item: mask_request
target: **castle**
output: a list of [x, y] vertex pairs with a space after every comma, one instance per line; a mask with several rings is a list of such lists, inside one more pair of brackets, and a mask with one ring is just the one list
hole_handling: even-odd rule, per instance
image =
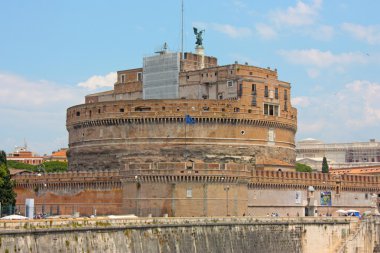
[[68, 152], [69, 172], [64, 174], [20, 175], [15, 177], [19, 194], [17, 202], [22, 204], [26, 197], [34, 196], [39, 204], [47, 211], [60, 207], [60, 213], [78, 212], [91, 214], [96, 209], [99, 214], [112, 213], [161, 216], [166, 214], [170, 216], [220, 216], [265, 215], [270, 212], [292, 215], [315, 215], [317, 211], [333, 213], [335, 209], [349, 207], [365, 210], [373, 210], [377, 205], [377, 194], [380, 190], [379, 178], [370, 176], [353, 176], [295, 172], [295, 135], [297, 127], [297, 110], [291, 106], [291, 83], [279, 80], [276, 69], [263, 68], [237, 63], [219, 66], [215, 57], [206, 56], [201, 41], [197, 39], [196, 53], [183, 53], [169, 52], [165, 46], [156, 55], [143, 58], [143, 68], [118, 71], [113, 90], [86, 96], [84, 104], [74, 106], [67, 109], [67, 129], [69, 133], [69, 148]]

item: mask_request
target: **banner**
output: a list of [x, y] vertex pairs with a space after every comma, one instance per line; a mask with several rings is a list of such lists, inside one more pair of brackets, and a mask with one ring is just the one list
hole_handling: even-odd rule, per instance
[[320, 205], [323, 206], [331, 206], [332, 204], [331, 192], [329, 191], [324, 191], [326, 192], [321, 192], [320, 201]]
[[296, 191], [295, 194], [295, 202], [296, 204], [300, 204], [301, 202], [301, 191]]

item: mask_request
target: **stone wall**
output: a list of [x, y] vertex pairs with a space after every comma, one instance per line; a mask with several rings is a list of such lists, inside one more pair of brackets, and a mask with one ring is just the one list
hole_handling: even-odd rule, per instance
[[[61, 214], [72, 214], [77, 211], [84, 215], [92, 215], [96, 209], [98, 214], [136, 214], [140, 216], [162, 216], [166, 214], [170, 216], [223, 216], [227, 215], [238, 216], [264, 216], [273, 212], [278, 213], [281, 217], [290, 216], [304, 216], [306, 207], [311, 204], [318, 210], [317, 214], [338, 216], [337, 209], [356, 209], [362, 212], [376, 210], [377, 195], [380, 191], [380, 178], [375, 176], [366, 176], [334, 175], [319, 173], [284, 172], [274, 171], [258, 171], [248, 164], [227, 163], [223, 164], [218, 163], [175, 162], [171, 163], [138, 163], [132, 164], [120, 171], [85, 171], [62, 173], [52, 173], [39, 176], [35, 174], [17, 175], [12, 178], [16, 181], [17, 203], [18, 209], [23, 213], [26, 198], [35, 198], [37, 208], [36, 212], [41, 213], [43, 205], [46, 213], [57, 213], [58, 206]], [[332, 197], [331, 206], [321, 204], [321, 192], [330, 192]], [[308, 196], [307, 190], [310, 185], [314, 188], [313, 196]]]
[[[88, 219], [53, 220], [0, 222], [1, 229], [0, 234], [0, 252], [8, 252], [93, 252], [263, 252], [267, 253], [288, 252], [318, 253], [331, 252], [337, 252], [341, 249], [345, 249], [347, 253], [355, 252], [359, 249], [364, 253], [371, 252], [375, 246], [375, 241], [379, 240], [379, 227], [375, 225], [377, 220], [366, 220], [359, 224], [356, 218], [310, 219], [289, 218], [285, 219], [265, 218], [241, 218], [197, 218], [175, 219], [166, 218], [156, 219]], [[359, 233], [368, 238], [365, 240]]]
[[[148, 101], [118, 101], [103, 103], [88, 104], [69, 108], [67, 115], [67, 128], [69, 132], [69, 170], [110, 169], [121, 169], [129, 162], [151, 162], [196, 161], [213, 162], [217, 161], [224, 162], [227, 156], [233, 157], [233, 163], [247, 162], [244, 158], [249, 157], [248, 162], [254, 165], [259, 165], [264, 168], [268, 164], [277, 168], [291, 167], [295, 161], [294, 136], [296, 129], [295, 112], [279, 117], [273, 117], [263, 116], [261, 111], [248, 109], [238, 101], [209, 101], [179, 100], [175, 101], [159, 100]], [[185, 115], [190, 115], [195, 123], [188, 124], [185, 120]]]

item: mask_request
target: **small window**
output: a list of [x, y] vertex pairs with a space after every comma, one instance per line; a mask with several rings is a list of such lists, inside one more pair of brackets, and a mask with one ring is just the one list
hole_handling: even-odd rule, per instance
[[243, 91], [243, 87], [242, 84], [239, 84], [238, 96], [241, 97], [243, 92], [241, 91]]
[[225, 112], [225, 108], [220, 109], [223, 111], [221, 112]]
[[240, 108], [236, 107], [234, 108], [234, 112], [240, 112]]
[[76, 116], [80, 116], [80, 112], [78, 110], [76, 113]]
[[252, 88], [251, 86], [252, 90], [251, 91], [252, 95], [256, 95], [256, 84], [252, 84]]
[[227, 81], [227, 87], [233, 87], [233, 81]]
[[142, 72], [137, 72], [137, 81], [142, 81], [143, 77], [143, 76]]
[[368, 193], [365, 193], [365, 198], [367, 201], [368, 197]]
[[280, 98], [278, 96], [278, 88], [275, 88], [275, 99], [276, 99]]
[[252, 96], [251, 106], [252, 105], [253, 106], [257, 106], [257, 103], [256, 96]]
[[165, 111], [166, 108], [164, 107], [162, 107], [162, 111]]
[[124, 112], [124, 108], [120, 108], [119, 110], [120, 112]]
[[277, 116], [279, 116], [279, 106], [277, 105], [268, 104], [264, 104], [264, 115]]
[[248, 109], [248, 113], [252, 113], [252, 109]]
[[249, 75], [253, 75], [253, 73], [251, 72], [249, 72]]
[[189, 80], [189, 76], [187, 74], [186, 79]]
[[288, 111], [287, 102], [286, 100], [284, 103], [284, 111]]
[[208, 96], [206, 95], [202, 95], [203, 100], [204, 99], [208, 99]]
[[219, 75], [218, 74], [218, 72], [215, 72], [215, 76]]
[[284, 100], [288, 100], [288, 94], [286, 88], [284, 91]]
[[223, 94], [219, 94], [218, 97], [221, 101], [223, 98]]
[[265, 86], [265, 91], [264, 96], [267, 97], [269, 96], [269, 93], [268, 86]]
[[125, 81], [125, 75], [123, 73], [121, 76], [121, 82], [124, 83]]
[[205, 106], [201, 109], [203, 109], [203, 111], [209, 111], [209, 107]]
[[186, 191], [186, 197], [188, 198], [192, 198], [192, 188], [188, 188]]

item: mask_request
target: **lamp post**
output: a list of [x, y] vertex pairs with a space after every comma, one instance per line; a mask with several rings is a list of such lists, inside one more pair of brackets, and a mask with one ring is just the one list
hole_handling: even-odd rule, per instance
[[[46, 190], [47, 186], [46, 182], [46, 178], [44, 179], [43, 188], [43, 196], [41, 197], [43, 197], [42, 201], [43, 199], [41, 210], [43, 217], [45, 213], [45, 206]], [[40, 164], [42, 165], [38, 167], [38, 169], [39, 171], [43, 171], [43, 172], [45, 176], [46, 171], [44, 167], [43, 168], [43, 164]], [[43, 176], [42, 175], [41, 172], [40, 172], [36, 175], [39, 177]]]
[[228, 185], [227, 184], [224, 188], [224, 189], [226, 192], [226, 206], [227, 216], [229, 216], [229, 192], [230, 186]]
[[136, 192], [136, 208], [135, 212], [137, 216], [140, 216], [140, 189], [141, 185], [140, 183], [139, 176], [137, 175], [135, 175], [134, 179], [135, 179], [137, 191]]

